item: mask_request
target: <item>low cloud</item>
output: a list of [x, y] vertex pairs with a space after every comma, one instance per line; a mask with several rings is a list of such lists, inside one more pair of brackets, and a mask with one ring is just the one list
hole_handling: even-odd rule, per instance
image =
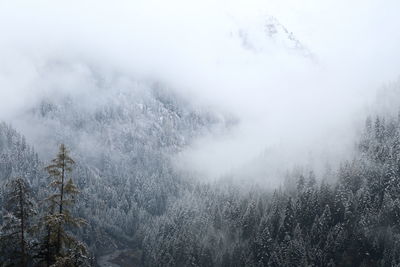
[[[95, 1], [41, 1], [16, 1], [0, 3], [0, 77], [1, 119], [11, 121], [19, 112], [32, 106], [43, 97], [56, 97], [68, 92], [89, 100], [93, 95], [93, 81], [88, 81], [91, 68], [101, 69], [100, 73], [112, 76], [116, 72], [137, 79], [162, 81], [196, 103], [233, 114], [241, 122], [231, 132], [217, 135], [211, 134], [195, 141], [193, 145], [176, 157], [182, 164], [209, 177], [217, 177], [246, 164], [269, 148], [281, 149], [279, 165], [287, 166], [308, 160], [310, 152], [320, 159], [322, 153], [341, 155], [347, 150], [354, 134], [350, 129], [354, 122], [362, 117], [361, 111], [382, 84], [398, 77], [400, 66], [400, 37], [397, 1], [323, 1], [309, 0], [300, 2], [291, 0], [255, 1], [115, 1], [111, 3]], [[271, 37], [266, 28], [273, 16], [287, 31]], [[68, 68], [63, 68], [62, 62], [68, 62]], [[300, 41], [298, 48], [293, 40]]]

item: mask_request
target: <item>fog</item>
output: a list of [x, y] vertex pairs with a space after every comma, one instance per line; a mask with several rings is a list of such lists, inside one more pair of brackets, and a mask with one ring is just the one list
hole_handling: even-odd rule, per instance
[[[187, 168], [208, 177], [217, 177], [249, 166], [250, 162], [269, 153], [276, 153], [265, 158], [269, 166], [288, 168], [297, 164], [324, 164], [328, 161], [348, 155], [354, 134], [353, 126], [362, 120], [368, 106], [372, 103], [377, 90], [386, 82], [396, 80], [400, 72], [400, 19], [397, 13], [399, 6], [398, 1], [343, 1], [292, 0], [255, 1], [176, 1], [36, 1], [0, 1], [0, 119], [12, 122], [16, 116], [45, 96], [55, 97], [66, 92], [77, 95], [84, 101], [90, 101], [94, 88], [82, 78], [92, 68], [101, 69], [101, 73], [120, 73], [136, 79], [161, 81], [199, 105], [238, 117], [239, 124], [228, 132], [213, 133], [197, 140], [176, 157], [178, 166]], [[52, 71], [53, 62], [68, 62], [71, 67], [59, 72]], [[266, 24], [270, 21], [279, 22], [276, 35], [266, 32]], [[290, 39], [290, 31], [298, 43]]]

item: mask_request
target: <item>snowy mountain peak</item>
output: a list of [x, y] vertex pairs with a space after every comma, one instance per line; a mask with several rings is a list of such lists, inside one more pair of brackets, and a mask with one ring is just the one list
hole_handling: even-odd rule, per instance
[[256, 53], [262, 53], [268, 51], [272, 51], [277, 48], [286, 50], [290, 53], [296, 54], [312, 60], [316, 60], [315, 54], [297, 38], [296, 35], [287, 28], [274, 16], [267, 15], [239, 21], [235, 19], [235, 23], [237, 26], [236, 30], [232, 31], [232, 35], [238, 38], [241, 42], [243, 48]]

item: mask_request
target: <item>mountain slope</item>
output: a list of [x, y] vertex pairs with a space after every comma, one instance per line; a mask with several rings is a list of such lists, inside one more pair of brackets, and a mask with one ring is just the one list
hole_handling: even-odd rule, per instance
[[[96, 94], [87, 95], [80, 92], [55, 91], [58, 95], [44, 95], [36, 105], [27, 109], [18, 118], [18, 128], [26, 131], [28, 137], [39, 150], [41, 161], [15, 130], [5, 124], [1, 126], [5, 141], [1, 143], [3, 162], [0, 167], [1, 179], [5, 180], [20, 173], [34, 173], [32, 187], [37, 191], [40, 186], [45, 187], [48, 182], [42, 170], [60, 143], [65, 143], [72, 152], [73, 157], [77, 163], [72, 176], [82, 193], [76, 207], [75, 213], [89, 221], [89, 226], [78, 233], [96, 254], [102, 251], [112, 250], [117, 247], [134, 246], [139, 242], [138, 233], [142, 227], [165, 212], [166, 208], [190, 185], [171, 165], [170, 157], [191, 143], [192, 139], [218, 127], [228, 127], [235, 122], [196, 107], [170, 90], [160, 85], [144, 82], [124, 81], [124, 88], [116, 81], [104, 82], [95, 87]], [[22, 157], [17, 152], [22, 151], [29, 155]], [[11, 162], [23, 164], [23, 168], [18, 165], [10, 165]], [[44, 195], [44, 191], [37, 196]]]

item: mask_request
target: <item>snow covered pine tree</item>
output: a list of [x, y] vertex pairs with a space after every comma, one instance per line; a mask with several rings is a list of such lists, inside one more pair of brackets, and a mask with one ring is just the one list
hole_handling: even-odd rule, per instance
[[80, 218], [76, 218], [70, 213], [75, 200], [75, 196], [80, 193], [71, 178], [66, 175], [72, 172], [72, 167], [75, 163], [73, 159], [69, 156], [69, 152], [64, 144], [61, 144], [57, 155], [50, 165], [45, 168], [52, 180], [49, 185], [53, 189], [53, 193], [47, 199], [49, 213], [43, 217], [46, 234], [44, 240], [45, 244], [41, 246], [46, 250], [45, 256], [47, 264], [55, 264], [51, 266], [83, 266], [88, 265], [88, 261], [86, 245], [82, 242], [78, 240], [70, 233], [66, 231], [66, 227], [79, 227], [86, 224], [86, 221]]

